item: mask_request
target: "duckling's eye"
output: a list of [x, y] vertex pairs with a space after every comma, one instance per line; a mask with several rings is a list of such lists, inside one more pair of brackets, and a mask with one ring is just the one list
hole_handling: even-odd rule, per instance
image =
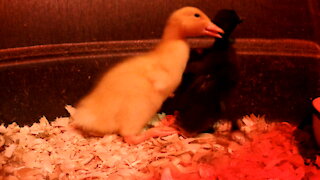
[[200, 18], [200, 14], [196, 13], [193, 15], [198, 18], [199, 16]]

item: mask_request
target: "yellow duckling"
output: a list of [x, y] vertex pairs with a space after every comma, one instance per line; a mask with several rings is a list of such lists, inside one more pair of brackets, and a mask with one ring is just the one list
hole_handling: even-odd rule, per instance
[[181, 81], [182, 75], [185, 69], [189, 56], [190, 47], [186, 41], [186, 37], [193, 37], [206, 35], [221, 38], [219, 33], [223, 33], [223, 30], [213, 24], [207, 16], [199, 9], [192, 7], [184, 7], [173, 12], [169, 18], [165, 27], [162, 39], [155, 49], [145, 54], [138, 56], [129, 58], [120, 63], [104, 74], [104, 75], [93, 91], [81, 100], [77, 106], [75, 112], [72, 116], [75, 125], [88, 132], [101, 135], [112, 133], [117, 133], [123, 136], [130, 136], [138, 134], [149, 120], [155, 115], [162, 105], [162, 104], [175, 90]]

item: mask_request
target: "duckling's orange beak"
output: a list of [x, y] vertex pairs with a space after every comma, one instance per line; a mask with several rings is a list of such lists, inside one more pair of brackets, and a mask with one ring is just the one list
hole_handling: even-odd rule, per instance
[[218, 38], [222, 38], [221, 34], [225, 33], [224, 32], [221, 28], [216, 25], [212, 23], [211, 23], [207, 25], [204, 31], [204, 34], [210, 36], [212, 36]]

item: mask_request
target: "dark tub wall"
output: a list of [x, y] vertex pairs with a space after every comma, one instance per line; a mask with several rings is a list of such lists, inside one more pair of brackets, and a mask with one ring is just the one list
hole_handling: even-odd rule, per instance
[[196, 6], [204, 11], [212, 18], [218, 9], [225, 8], [236, 9], [241, 16], [245, 20], [245, 24], [239, 27], [235, 33], [236, 37], [247, 38], [292, 38], [303, 39], [320, 42], [319, 35], [320, 30], [319, 27], [320, 9], [318, 0], [308, 0], [304, 1], [298, 0], [214, 0], [151, 0], [82, 0], [4, 0], [0, 2], [0, 49], [46, 44], [53, 44], [77, 42], [103, 41], [137, 39], [152, 39], [160, 37], [166, 19], [170, 12], [177, 8], [188, 5]]

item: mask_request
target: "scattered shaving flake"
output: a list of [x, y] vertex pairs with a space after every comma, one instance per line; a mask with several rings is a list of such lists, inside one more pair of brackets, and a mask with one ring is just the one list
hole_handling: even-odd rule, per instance
[[5, 143], [5, 139], [1, 134], [0, 137], [0, 149]]
[[9, 147], [6, 148], [4, 152], [4, 156], [8, 158], [11, 158], [14, 152], [17, 147], [17, 145], [15, 144], [10, 144]]
[[265, 117], [264, 116], [260, 117], [261, 116], [256, 116], [253, 114], [252, 114], [249, 116], [247, 115], [243, 117], [244, 118], [238, 120], [238, 126], [242, 132], [246, 133], [247, 134], [251, 133], [252, 131], [256, 131], [261, 132], [265, 131], [269, 129], [270, 124], [269, 124], [265, 121]]
[[57, 118], [56, 120], [51, 122], [51, 125], [54, 127], [67, 127], [69, 124], [69, 118]]
[[70, 105], [66, 105], [65, 108], [69, 113], [71, 117], [75, 112], [76, 110], [76, 108], [74, 108], [74, 107]]
[[216, 130], [214, 131], [222, 134], [229, 133], [231, 130], [232, 126], [232, 122], [227, 120], [220, 120], [214, 124], [213, 127], [213, 129]]
[[162, 173], [161, 176], [161, 180], [174, 180], [171, 174], [170, 168], [165, 168]]
[[5, 124], [1, 124], [0, 127], [0, 134], [5, 134], [7, 132], [7, 128], [3, 125]]

